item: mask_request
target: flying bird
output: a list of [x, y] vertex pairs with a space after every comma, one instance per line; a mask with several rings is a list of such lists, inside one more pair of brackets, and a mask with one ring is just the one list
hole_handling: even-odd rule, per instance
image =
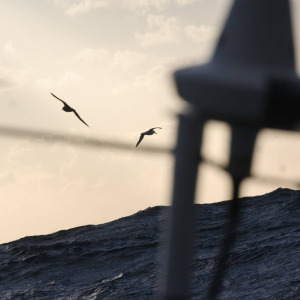
[[87, 123], [84, 123], [86, 122], [82, 119], [81, 118], [79, 115], [76, 110], [71, 107], [64, 101], [56, 96], [52, 93], [51, 94], [51, 95], [60, 101], [64, 104], [64, 107], [61, 109], [67, 112], [74, 112], [74, 113], [78, 118], [81, 121], [87, 126], [89, 127]]
[[140, 144], [143, 139], [145, 135], [149, 135], [158, 134], [153, 130], [157, 128], [162, 129], [161, 127], [155, 127], [148, 130], [148, 131], [141, 133], [140, 137], [136, 145], [136, 147]]

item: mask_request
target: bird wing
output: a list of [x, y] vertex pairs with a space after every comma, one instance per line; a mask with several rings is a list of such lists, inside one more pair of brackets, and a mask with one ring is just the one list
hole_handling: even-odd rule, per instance
[[155, 128], [163, 129], [160, 127], [155, 127], [150, 129], [150, 130], [157, 129]]
[[144, 138], [144, 134], [142, 133], [140, 136], [140, 137], [136, 145], [136, 148], [138, 146], [143, 139]]
[[69, 106], [68, 104], [61, 99], [56, 96], [52, 93], [51, 94], [51, 95], [63, 103], [64, 105]]
[[85, 122], [82, 118], [81, 120], [81, 118], [77, 112], [75, 111], [77, 110], [73, 110], [74, 114], [87, 126], [89, 127], [90, 126], [86, 123]]

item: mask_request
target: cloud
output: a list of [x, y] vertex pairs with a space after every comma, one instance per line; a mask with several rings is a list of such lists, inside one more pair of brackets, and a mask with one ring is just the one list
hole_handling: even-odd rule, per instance
[[12, 44], [12, 43], [13, 42], [9, 41], [5, 43], [3, 47], [2, 52], [4, 55], [8, 55], [15, 54], [16, 52], [16, 50]]
[[78, 1], [70, 0], [52, 0], [53, 4], [64, 9], [66, 14], [70, 16], [77, 16], [88, 13], [91, 11], [98, 9], [117, 8], [121, 8], [130, 11], [134, 13], [141, 14], [149, 13], [151, 11], [161, 11], [167, 8], [170, 4], [175, 4], [178, 6], [184, 6], [193, 3], [203, 1], [201, 0], [76, 0]]
[[184, 38], [195, 43], [208, 41], [214, 39], [216, 36], [217, 31], [214, 27], [210, 26], [203, 25], [199, 26], [188, 24], [190, 25], [185, 25], [182, 19], [173, 17], [166, 17], [162, 15], [148, 15], [147, 19], [147, 23], [148, 29], [145, 33], [136, 33], [135, 37], [142, 47], [147, 47], [155, 45], [168, 44], [175, 44], [181, 42]]
[[123, 0], [123, 7], [133, 12], [141, 13], [145, 13], [151, 10], [152, 9], [161, 11], [162, 10], [169, 4], [173, 1], [167, 0]]
[[24, 67], [18, 55], [18, 53], [11, 41], [6, 41], [0, 48], [0, 88], [15, 87], [27, 83], [30, 75], [31, 75], [31, 69]]
[[101, 48], [87, 48], [80, 50], [78, 54], [74, 55], [72, 59], [79, 62], [94, 63], [94, 64], [101, 63], [101, 67], [110, 70], [120, 69], [123, 70], [127, 70], [135, 66], [140, 66], [147, 62], [147, 56], [139, 52], [130, 50], [116, 51], [109, 51], [105, 49]]
[[160, 93], [162, 96], [162, 91], [168, 89], [168, 86], [164, 84], [169, 77], [170, 69], [174, 68], [177, 62], [177, 60], [173, 58], [164, 58], [164, 59], [157, 57], [153, 56], [148, 58], [147, 65], [142, 73], [136, 74], [135, 78], [129, 81], [124, 82], [124, 81], [114, 86], [111, 90], [111, 94], [113, 97], [124, 96], [125, 94], [136, 93], [138, 90], [141, 94], [145, 92], [143, 91]]
[[20, 68], [13, 68], [5, 67], [1, 66], [1, 62], [0, 65], [0, 88], [8, 88], [15, 87], [26, 84], [29, 80], [30, 74], [31, 76], [31, 71], [26, 69]]
[[36, 86], [42, 89], [50, 89], [53, 85], [53, 80], [51, 78], [47, 78], [45, 79], [40, 79], [36, 81]]
[[82, 80], [82, 76], [78, 73], [67, 71], [63, 76], [56, 80], [55, 80], [52, 78], [48, 78], [40, 79], [36, 81], [36, 86], [42, 89], [49, 89], [54, 86], [57, 85], [65, 85], [78, 82]]
[[74, 83], [79, 81], [83, 78], [82, 77], [80, 74], [68, 71], [57, 81], [58, 86], [59, 85], [65, 85], [70, 83]]
[[133, 66], [137, 66], [142, 64], [147, 61], [147, 57], [144, 55], [134, 51], [126, 50], [124, 51], [119, 51], [115, 52], [112, 58], [112, 62], [110, 66], [111, 69], [122, 69], [126, 70], [132, 68]]
[[180, 36], [182, 32], [180, 25], [180, 20], [175, 17], [166, 17], [162, 15], [154, 15], [150, 14], [147, 18], [147, 24], [149, 29], [146, 33], [142, 34], [138, 33], [135, 34], [135, 38], [139, 41], [142, 47], [144, 47], [161, 44], [171, 44], [178, 43], [180, 39]]
[[80, 61], [91, 62], [98, 60], [101, 60], [107, 58], [109, 55], [109, 51], [99, 48], [98, 49], [86, 48], [82, 50], [75, 56], [75, 60], [76, 59]]
[[64, 8], [67, 15], [74, 16], [79, 15], [90, 12], [91, 11], [95, 9], [97, 9], [111, 6], [112, 1], [106, 0], [80, 0], [76, 1], [72, 0], [53, 0], [54, 5]]
[[178, 0], [176, 1], [178, 6], [183, 6], [194, 3], [204, 1], [202, 0]]
[[28, 153], [32, 152], [33, 148], [28, 140], [24, 140], [17, 143], [10, 148], [9, 151], [7, 159], [8, 162], [15, 162], [20, 160], [20, 157], [27, 153]]
[[203, 42], [216, 38], [217, 32], [217, 31], [214, 27], [210, 26], [203, 25], [199, 26], [191, 25], [189, 25], [184, 28], [186, 35], [191, 41], [196, 42]]

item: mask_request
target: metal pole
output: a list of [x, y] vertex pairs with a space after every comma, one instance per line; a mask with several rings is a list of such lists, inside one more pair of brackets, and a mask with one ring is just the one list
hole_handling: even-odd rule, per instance
[[250, 174], [256, 138], [258, 130], [257, 126], [251, 126], [248, 124], [234, 124], [232, 127], [231, 150], [230, 155], [230, 160], [228, 170], [232, 177], [233, 188], [232, 193], [232, 198], [228, 214], [227, 232], [226, 233], [223, 241], [220, 247], [219, 262], [216, 269], [212, 283], [209, 290], [207, 299], [216, 300], [221, 292], [223, 279], [227, 269], [227, 261], [235, 241], [239, 220], [241, 217], [241, 208], [240, 201], [238, 198], [240, 185], [244, 178], [248, 177]]
[[166, 267], [165, 282], [163, 294], [163, 299], [169, 300], [188, 299], [188, 290], [189, 272], [192, 243], [192, 231], [194, 220], [194, 211], [193, 207], [194, 201], [198, 167], [200, 156], [200, 149], [202, 138], [203, 123], [201, 123], [199, 115], [195, 112], [179, 116], [179, 125], [177, 147], [175, 153], [176, 160], [175, 165], [173, 192], [173, 196], [169, 228], [168, 242], [166, 252]]

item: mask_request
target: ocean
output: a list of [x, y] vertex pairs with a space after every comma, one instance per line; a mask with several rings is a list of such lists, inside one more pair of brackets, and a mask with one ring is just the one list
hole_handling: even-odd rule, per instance
[[[160, 206], [147, 209], [109, 223], [98, 225], [89, 225], [61, 231], [48, 235], [27, 237], [0, 245], [0, 299], [67, 299], [93, 300], [100, 299], [156, 299], [161, 269], [161, 245], [166, 236], [166, 216], [170, 208]], [[219, 299], [266, 299], [271, 300], [300, 299], [300, 191], [281, 188], [261, 196], [240, 198], [241, 209], [235, 242], [229, 253]], [[207, 293], [220, 258], [220, 245], [226, 232], [227, 212], [231, 201], [225, 201], [212, 204], [195, 205], [196, 219], [194, 256], [191, 263], [191, 276], [190, 299], [207, 299]]]

